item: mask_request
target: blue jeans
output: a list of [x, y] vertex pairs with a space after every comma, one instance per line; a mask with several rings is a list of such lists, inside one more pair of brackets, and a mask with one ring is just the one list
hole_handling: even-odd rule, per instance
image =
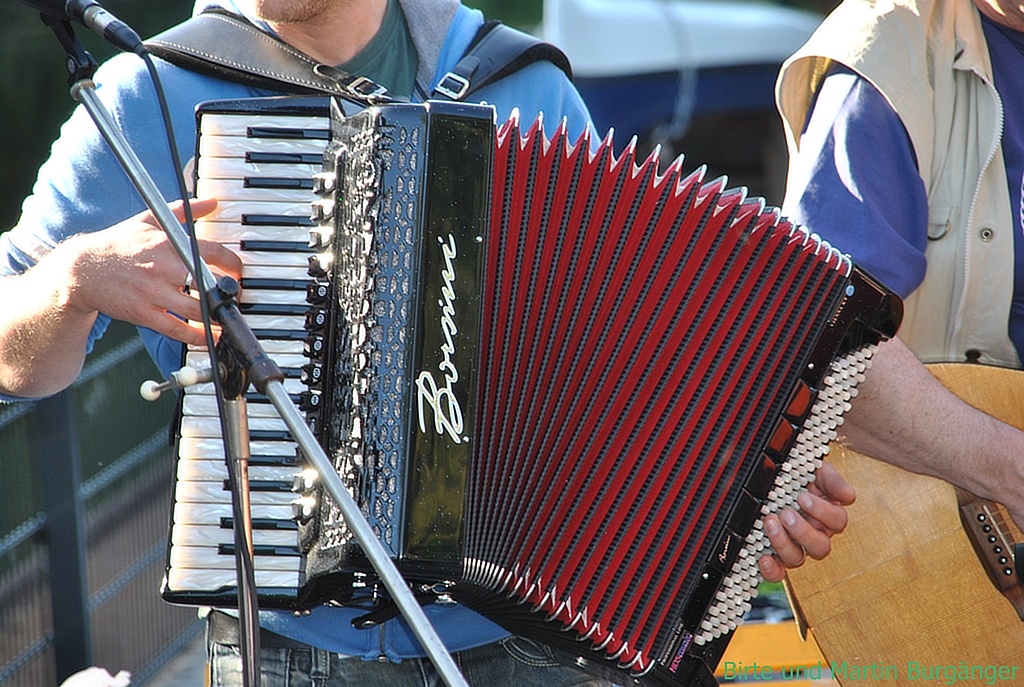
[[[262, 648], [261, 653], [261, 687], [338, 687], [351, 685], [361, 687], [443, 687], [443, 682], [429, 659], [408, 659], [398, 663], [381, 663], [350, 657], [344, 657], [314, 648]], [[509, 637], [499, 642], [452, 654], [470, 687], [615, 687], [613, 682], [592, 676], [575, 667], [558, 662], [551, 648], [520, 637]], [[239, 650], [236, 646], [211, 643], [209, 647], [211, 687], [241, 687], [243, 683]]]

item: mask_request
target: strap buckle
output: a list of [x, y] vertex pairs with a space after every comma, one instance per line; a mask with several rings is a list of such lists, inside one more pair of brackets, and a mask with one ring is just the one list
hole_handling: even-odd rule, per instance
[[435, 92], [439, 93], [453, 100], [459, 100], [466, 95], [470, 88], [470, 82], [468, 78], [453, 72], [448, 72], [441, 80], [439, 84], [435, 87]]
[[345, 90], [361, 98], [373, 99], [378, 98], [387, 94], [387, 89], [366, 77], [358, 76], [344, 85]]

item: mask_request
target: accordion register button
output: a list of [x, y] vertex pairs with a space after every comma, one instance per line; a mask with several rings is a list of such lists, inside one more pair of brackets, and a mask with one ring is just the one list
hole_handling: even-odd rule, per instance
[[329, 256], [321, 254], [309, 256], [308, 265], [308, 274], [315, 278], [323, 278], [327, 276], [330, 266], [330, 260]]
[[325, 222], [333, 217], [334, 211], [334, 202], [331, 200], [318, 200], [311, 203], [310, 219], [314, 222], [319, 223]]
[[706, 608], [710, 607], [721, 584], [724, 574], [720, 571], [709, 568], [705, 568], [698, 579], [691, 595], [690, 605], [684, 610], [680, 620], [680, 627], [692, 632], [700, 626]]
[[772, 488], [777, 474], [779, 470], [779, 466], [768, 456], [762, 454], [762, 459], [759, 465], [754, 468], [749, 476], [745, 485], [745, 489], [755, 498], [763, 501]]
[[760, 514], [761, 504], [758, 500], [745, 491], [742, 491], [733, 509], [728, 524], [728, 528], [732, 531], [740, 535], [745, 537], [750, 531]]
[[322, 250], [330, 246], [333, 236], [333, 231], [328, 227], [319, 227], [310, 230], [309, 235], [308, 248], [314, 250]]
[[326, 326], [328, 318], [328, 314], [326, 310], [319, 308], [315, 308], [307, 311], [305, 318], [305, 327], [307, 331], [316, 332], [322, 331]]
[[797, 435], [797, 428], [789, 422], [784, 419], [780, 419], [779, 423], [765, 447], [765, 451], [770, 457], [779, 462], [786, 461]]
[[314, 305], [321, 304], [328, 300], [330, 293], [330, 286], [328, 282], [314, 282], [307, 285], [306, 298], [307, 302]]
[[292, 516], [294, 520], [300, 523], [308, 522], [310, 518], [314, 515], [316, 504], [314, 497], [302, 497], [292, 501]]
[[309, 357], [322, 357], [325, 349], [325, 344], [324, 337], [320, 336], [310, 336], [304, 342], [304, 353]]
[[299, 403], [300, 410], [307, 412], [314, 411], [320, 408], [322, 399], [320, 391], [310, 391], [300, 394]]
[[317, 386], [322, 382], [323, 376], [323, 364], [311, 363], [302, 366], [300, 370], [300, 381], [309, 386], [313, 387]]
[[782, 413], [786, 418], [795, 424], [800, 425], [805, 421], [818, 394], [805, 383], [800, 380], [794, 389], [786, 408]]
[[317, 486], [318, 473], [312, 469], [304, 469], [295, 475], [292, 490], [297, 493], [305, 495]]
[[333, 193], [336, 187], [336, 175], [331, 172], [321, 172], [313, 175], [312, 179], [314, 192], [321, 195]]
[[727, 530], [722, 535], [713, 553], [709, 558], [707, 564], [709, 569], [713, 569], [723, 574], [727, 573], [731, 567], [744, 543], [744, 536], [738, 535]]

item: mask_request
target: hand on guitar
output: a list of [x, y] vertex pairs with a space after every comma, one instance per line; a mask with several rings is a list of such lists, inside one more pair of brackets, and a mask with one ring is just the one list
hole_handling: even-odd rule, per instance
[[766, 580], [774, 582], [781, 581], [785, 576], [787, 568], [800, 567], [808, 556], [819, 561], [831, 552], [831, 536], [844, 530], [847, 524], [846, 507], [854, 502], [856, 495], [854, 488], [846, 481], [832, 465], [827, 462], [817, 471], [815, 481], [798, 496], [800, 511], [786, 507], [777, 515], [766, 516], [764, 520], [765, 530], [775, 552], [773, 556], [763, 556], [759, 562], [759, 567]]

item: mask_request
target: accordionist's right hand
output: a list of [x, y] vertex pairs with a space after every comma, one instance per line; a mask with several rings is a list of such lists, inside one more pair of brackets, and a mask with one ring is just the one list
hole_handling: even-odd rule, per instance
[[[190, 274], [151, 213], [147, 211], [100, 232], [77, 236], [69, 242], [79, 243], [68, 306], [86, 311], [100, 311], [114, 318], [149, 328], [183, 343], [203, 345], [204, 337], [201, 327], [183, 320], [201, 321], [199, 301], [182, 290]], [[200, 252], [215, 274], [225, 274], [240, 280], [242, 264], [237, 255], [214, 241], [199, 241]], [[203, 199], [190, 202], [194, 217], [206, 215], [216, 207], [216, 199]], [[183, 221], [182, 204], [176, 201], [171, 207], [179, 221]]]
[[[4, 317], [0, 319], [0, 393], [29, 398], [50, 395], [72, 384], [83, 366], [89, 334], [99, 313], [137, 325], [147, 327], [178, 341], [202, 345], [205, 339], [201, 327], [185, 320], [200, 320], [200, 303], [183, 289], [188, 271], [152, 214], [147, 211], [106, 229], [76, 235], [59, 244], [24, 274], [0, 278], [0, 302], [4, 303]], [[237, 255], [213, 241], [200, 241], [200, 252], [214, 273], [240, 278], [242, 263]], [[216, 208], [216, 199], [191, 201], [194, 216], [204, 216]], [[183, 217], [181, 202], [170, 205], [179, 220]]]

